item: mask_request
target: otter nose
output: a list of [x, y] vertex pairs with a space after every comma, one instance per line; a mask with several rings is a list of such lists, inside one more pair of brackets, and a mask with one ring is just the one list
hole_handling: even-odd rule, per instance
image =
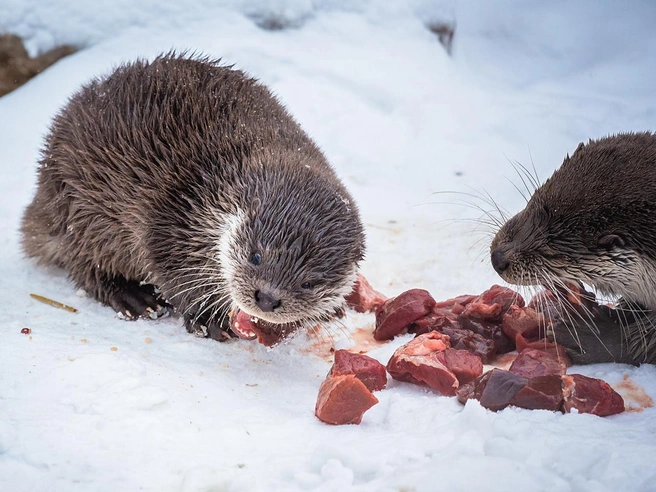
[[281, 305], [281, 301], [276, 299], [269, 294], [261, 291], [260, 290], [256, 290], [254, 295], [257, 306], [264, 312], [272, 312]]
[[507, 269], [510, 265], [510, 263], [506, 257], [503, 251], [498, 249], [491, 252], [491, 262], [494, 269], [501, 276]]

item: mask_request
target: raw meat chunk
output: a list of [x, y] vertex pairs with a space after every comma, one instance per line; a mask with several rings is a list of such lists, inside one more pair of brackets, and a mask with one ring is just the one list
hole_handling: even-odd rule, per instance
[[550, 353], [535, 349], [527, 348], [522, 351], [513, 362], [509, 369], [509, 371], [527, 378], [532, 378], [542, 376], [555, 375], [559, 376], [565, 374], [567, 366], [563, 360], [560, 360]]
[[623, 412], [625, 409], [623, 398], [604, 381], [588, 377], [578, 374], [562, 375], [562, 383], [564, 399], [563, 408], [564, 412], [570, 412], [574, 409], [581, 413], [589, 413], [600, 416], [605, 416], [612, 415]]
[[373, 337], [377, 340], [384, 340], [391, 339], [405, 330], [414, 322], [430, 313], [435, 304], [434, 300], [427, 290], [420, 289], [411, 289], [394, 298], [389, 299], [381, 306], [376, 315], [376, 326]]
[[394, 379], [428, 386], [448, 396], [454, 396], [459, 384], [458, 379], [452, 371], [447, 368], [444, 362], [435, 356], [435, 352], [441, 352], [449, 348], [449, 338], [435, 331], [420, 335], [411, 341], [397, 349], [387, 364], [387, 370]]
[[459, 384], [465, 384], [475, 379], [481, 375], [483, 370], [483, 365], [480, 357], [473, 354], [466, 350], [459, 350], [452, 348], [447, 348], [446, 350], [435, 353], [435, 357], [442, 362], [449, 370], [453, 372], [458, 380]]
[[387, 299], [387, 297], [375, 290], [363, 275], [358, 272], [353, 290], [345, 299], [349, 307], [360, 313], [371, 312], [375, 312], [384, 304]]
[[321, 384], [314, 414], [323, 422], [336, 425], [347, 424], [360, 424], [364, 413], [370, 408], [378, 403], [378, 399], [368, 390], [364, 383], [351, 374], [348, 375], [329, 377]]
[[387, 373], [384, 365], [369, 356], [362, 354], [356, 354], [340, 349], [335, 352], [334, 364], [327, 377], [331, 377], [352, 374], [362, 381], [370, 391], [375, 391], [384, 389], [387, 382]]
[[523, 308], [525, 304], [523, 298], [516, 292], [508, 288], [497, 285], [493, 285], [491, 288], [484, 292], [476, 299], [467, 304], [462, 315], [469, 318], [500, 322], [504, 314], [507, 312], [511, 305], [516, 305]]
[[551, 375], [539, 376], [529, 379], [527, 385], [520, 389], [512, 399], [510, 404], [521, 408], [528, 409], [560, 410], [563, 400], [562, 385], [560, 375]]
[[526, 339], [533, 340], [540, 338], [541, 329], [543, 331], [547, 321], [542, 314], [529, 307], [521, 308], [518, 306], [512, 306], [503, 317], [502, 322], [502, 331], [510, 338], [514, 340], [517, 333], [521, 333]]

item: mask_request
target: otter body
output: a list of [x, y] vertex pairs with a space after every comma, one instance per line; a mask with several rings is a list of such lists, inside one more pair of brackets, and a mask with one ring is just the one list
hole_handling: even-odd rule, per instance
[[364, 252], [363, 230], [356, 206], [319, 149], [265, 87], [243, 73], [209, 60], [168, 54], [149, 62], [139, 61], [119, 67], [107, 77], [94, 80], [74, 95], [54, 120], [39, 162], [37, 193], [24, 214], [22, 225], [24, 251], [39, 261], [65, 268], [76, 285], [126, 318], [156, 317], [172, 306], [183, 315], [189, 331], [213, 336], [220, 332], [226, 313], [232, 306], [272, 323], [291, 323], [320, 318], [340, 309], [354, 281], [357, 264]]
[[[628, 133], [611, 136], [579, 145], [571, 157], [567, 156], [562, 165], [545, 183], [536, 190], [524, 209], [501, 227], [491, 245], [491, 258], [494, 269], [508, 282], [523, 285], [543, 285], [560, 288], [581, 282], [594, 287], [603, 294], [622, 297], [619, 305], [625, 312], [614, 326], [591, 326], [555, 334], [556, 341], [567, 346], [574, 361], [580, 363], [605, 362], [656, 363], [656, 135], [649, 133]], [[581, 319], [573, 324], [594, 325], [589, 320]]]

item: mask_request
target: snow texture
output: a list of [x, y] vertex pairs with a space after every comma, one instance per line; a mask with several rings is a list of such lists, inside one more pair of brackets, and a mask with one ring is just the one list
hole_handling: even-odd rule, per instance
[[[472, 400], [466, 405], [413, 385], [391, 381], [359, 426], [328, 426], [312, 415], [318, 389], [329, 368], [328, 351], [331, 333], [338, 348], [349, 347], [360, 332], [372, 330], [373, 316], [349, 312], [343, 327], [333, 326], [320, 340], [302, 335], [270, 351], [254, 342], [219, 343], [187, 335], [179, 318], [128, 323], [91, 299], [80, 296], [62, 271], [37, 266], [21, 254], [18, 230], [21, 213], [33, 195], [39, 149], [52, 117], [82, 83], [134, 57], [150, 58], [172, 48], [202, 52], [235, 64], [269, 85], [324, 151], [357, 200], [366, 226], [368, 253], [362, 269], [375, 288], [390, 296], [412, 287], [429, 289], [436, 299], [481, 291], [498, 281], [486, 257], [490, 231], [477, 221], [486, 191], [512, 214], [522, 208], [521, 183], [510, 162], [519, 161], [545, 179], [580, 142], [619, 131], [655, 130], [656, 6], [652, 1], [507, 2], [302, 0], [90, 2], [75, 0], [2, 0], [0, 29], [21, 34], [33, 54], [61, 43], [75, 43], [83, 48], [0, 100], [0, 328], [3, 346], [0, 367], [0, 490], [7, 491], [305, 491], [656, 491], [656, 410], [651, 408], [607, 418], [509, 408], [493, 414]], [[571, 370], [619, 384], [624, 376], [656, 398], [656, 368], [608, 364]], [[451, 58], [425, 25], [442, 21], [457, 26]], [[78, 315], [56, 309], [29, 298], [32, 291], [79, 308]], [[406, 336], [368, 352], [384, 364]]]

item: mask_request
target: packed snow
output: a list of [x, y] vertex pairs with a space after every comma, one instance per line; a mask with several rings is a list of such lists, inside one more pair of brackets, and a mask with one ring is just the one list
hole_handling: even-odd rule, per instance
[[[0, 329], [3, 335], [0, 380], [0, 491], [146, 490], [159, 491], [508, 491], [656, 491], [656, 409], [648, 408], [607, 418], [509, 408], [494, 414], [472, 400], [465, 405], [424, 388], [391, 380], [360, 425], [329, 426], [316, 419], [313, 412], [319, 386], [330, 366], [329, 346], [344, 348], [365, 340], [374, 316], [349, 312], [342, 325], [327, 327], [321, 337], [301, 335], [271, 350], [249, 340], [221, 343], [188, 335], [180, 319], [126, 322], [76, 289], [61, 270], [39, 267], [21, 254], [18, 229], [22, 212], [34, 193], [38, 153], [51, 118], [79, 86], [120, 63], [174, 49], [209, 54], [248, 72], [268, 84], [323, 150], [359, 204], [367, 234], [367, 255], [361, 270], [377, 289], [390, 296], [412, 287], [426, 288], [438, 299], [479, 292], [499, 281], [486, 256], [491, 232], [480, 220], [488, 194], [511, 214], [522, 208], [521, 182], [512, 164], [517, 161], [546, 179], [579, 142], [617, 132], [655, 130], [656, 5], [651, 1], [507, 2], [409, 1], [316, 2], [305, 0], [196, 2], [186, 1], [109, 2], [4, 0], [0, 12], [0, 30], [21, 34], [32, 54], [66, 42], [83, 48], [0, 100]], [[606, 364], [569, 369], [617, 384], [627, 377], [636, 387], [632, 395], [656, 397], [656, 368]], [[451, 57], [426, 25], [440, 21], [456, 26]], [[368, 354], [385, 363], [407, 336], [371, 349]], [[75, 315], [30, 298], [31, 291], [79, 308]]]

